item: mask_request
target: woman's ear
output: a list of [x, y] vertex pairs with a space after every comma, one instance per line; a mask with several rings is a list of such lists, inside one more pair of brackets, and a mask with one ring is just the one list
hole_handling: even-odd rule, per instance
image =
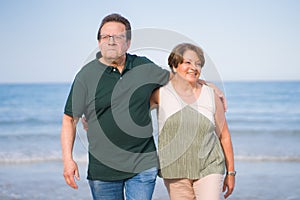
[[175, 67], [172, 68], [174, 73], [178, 72], [177, 71]]

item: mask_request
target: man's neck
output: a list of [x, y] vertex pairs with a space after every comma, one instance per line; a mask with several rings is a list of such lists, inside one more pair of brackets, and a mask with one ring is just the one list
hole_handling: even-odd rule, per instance
[[104, 64], [110, 66], [117, 68], [120, 71], [118, 72], [122, 72], [124, 68], [126, 60], [126, 54], [116, 59], [107, 59], [103, 57], [100, 58], [99, 61]]

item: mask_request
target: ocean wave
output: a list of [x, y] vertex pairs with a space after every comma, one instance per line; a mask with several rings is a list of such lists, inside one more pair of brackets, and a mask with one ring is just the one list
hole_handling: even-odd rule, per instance
[[[58, 161], [62, 161], [61, 154], [56, 153], [51, 155], [26, 155], [19, 153], [15, 153], [13, 154], [0, 154], [0, 164], [21, 164], [32, 163], [43, 162]], [[300, 162], [300, 156], [275, 156], [263, 155], [259, 156], [255, 155], [256, 156], [250, 156], [236, 155], [235, 158], [236, 161], [258, 162]], [[74, 157], [74, 161], [79, 162], [86, 163], [88, 159], [87, 160], [87, 155], [86, 153], [78, 155], [77, 153]]]
[[27, 118], [15, 118], [1, 119], [0, 121], [0, 125], [2, 126], [19, 125], [32, 125], [53, 124], [59, 124], [61, 123], [61, 119], [60, 117], [54, 118], [56, 117], [51, 117], [50, 119], [44, 118], [33, 118], [29, 117]]
[[233, 124], [242, 124], [246, 125], [251, 124], [265, 125], [266, 126], [271, 125], [275, 127], [279, 127], [284, 125], [287, 126], [298, 127], [297, 125], [299, 124], [300, 120], [300, 113], [298, 114], [293, 115], [281, 114], [264, 114], [256, 115], [244, 113], [242, 114], [236, 114], [232, 113], [234, 114], [229, 114], [227, 115], [227, 119], [228, 123]]
[[257, 156], [241, 156], [237, 155], [236, 157], [235, 155], [235, 160], [238, 161], [243, 161], [260, 162], [300, 162], [300, 156], [263, 156], [265, 155]]
[[41, 141], [44, 140], [55, 140], [60, 139], [60, 129], [58, 128], [56, 129], [52, 128], [54, 129], [39, 130], [41, 129], [35, 130], [32, 129], [28, 130], [23, 130], [19, 131], [15, 130], [11, 132], [0, 132], [0, 144], [6, 140], [12, 140], [8, 142], [16, 142], [20, 140], [23, 140], [24, 143], [29, 140]]
[[[51, 155], [25, 155], [21, 153], [11, 153], [1, 154], [0, 152], [0, 164], [19, 164], [34, 163], [41, 162], [58, 161], [62, 161], [61, 153], [55, 153]], [[82, 154], [80, 155], [76, 155], [74, 156], [74, 160], [77, 162], [87, 162], [87, 154]]]
[[273, 130], [272, 128], [264, 127], [255, 127], [249, 126], [251, 127], [245, 127], [239, 128], [232, 125], [232, 126], [229, 127], [232, 134], [241, 134], [245, 135], [262, 134], [283, 135], [286, 136], [288, 135], [292, 137], [293, 136], [295, 136], [300, 135], [300, 129], [292, 128], [294, 127], [284, 129], [280, 128], [273, 127]]

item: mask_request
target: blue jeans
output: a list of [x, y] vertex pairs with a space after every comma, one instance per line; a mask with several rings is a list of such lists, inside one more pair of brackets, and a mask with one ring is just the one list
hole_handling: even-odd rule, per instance
[[[126, 200], [151, 200], [155, 185], [156, 181], [157, 173], [157, 168], [151, 168], [140, 173], [128, 179], [116, 181], [107, 181], [93, 180], [89, 180], [90, 189], [94, 200], [124, 200], [124, 195]], [[125, 196], [124, 194], [125, 191]]]

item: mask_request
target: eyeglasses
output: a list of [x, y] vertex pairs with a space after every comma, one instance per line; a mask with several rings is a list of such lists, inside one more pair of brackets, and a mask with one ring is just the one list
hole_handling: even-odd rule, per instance
[[125, 39], [125, 35], [100, 35], [100, 39], [104, 42], [108, 42], [110, 39], [110, 38], [114, 39], [112, 40], [116, 42], [121, 42]]

